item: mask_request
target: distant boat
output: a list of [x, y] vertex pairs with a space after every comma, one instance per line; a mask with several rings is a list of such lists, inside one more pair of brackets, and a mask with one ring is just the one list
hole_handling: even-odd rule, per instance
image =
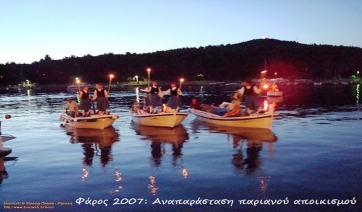
[[275, 85], [274, 83], [272, 86], [271, 84], [271, 88], [268, 92], [267, 90], [267, 97], [282, 97], [283, 93], [283, 92], [278, 90], [277, 87], [276, 83]]
[[268, 91], [267, 93], [267, 97], [282, 97], [283, 93], [282, 91]]
[[94, 89], [94, 86], [89, 85], [86, 83], [80, 83], [79, 85], [75, 83], [72, 84], [67, 87], [68, 94], [69, 93], [78, 93], [80, 89], [81, 91], [85, 85], [88, 85], [89, 87], [89, 89]]

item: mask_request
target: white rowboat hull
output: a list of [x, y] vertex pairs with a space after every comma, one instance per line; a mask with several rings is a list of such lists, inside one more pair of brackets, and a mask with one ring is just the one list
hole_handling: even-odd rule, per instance
[[263, 128], [270, 129], [273, 119], [276, 114], [269, 114], [268, 112], [264, 114], [259, 114], [250, 116], [230, 117], [223, 117], [210, 113], [198, 110], [193, 109], [189, 109], [197, 118], [198, 119], [204, 122], [217, 125], [233, 127], [254, 128]]
[[117, 115], [91, 115], [91, 117], [78, 117], [74, 118], [64, 113], [63, 113], [60, 118], [61, 120], [65, 121], [65, 125], [67, 125], [73, 128], [92, 129], [103, 129], [108, 127], [112, 125], [119, 116]]
[[133, 122], [137, 124], [148, 126], [161, 127], [168, 127], [172, 128], [181, 124], [188, 114], [186, 113], [169, 113], [149, 114], [139, 114], [131, 113]]

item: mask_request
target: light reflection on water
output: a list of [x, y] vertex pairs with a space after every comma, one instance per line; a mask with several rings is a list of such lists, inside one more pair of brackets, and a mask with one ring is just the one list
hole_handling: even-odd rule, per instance
[[[181, 211], [193, 209], [213, 211], [230, 210], [230, 206], [215, 206], [207, 205], [190, 207], [184, 205], [160, 206], [152, 203], [157, 198], [164, 199], [228, 199], [236, 201], [232, 209], [289, 211], [294, 210], [332, 210], [337, 207], [313, 205], [305, 206], [296, 206], [292, 204], [294, 199], [353, 199], [361, 199], [360, 153], [362, 149], [360, 128], [362, 115], [359, 109], [359, 86], [328, 89], [320, 88], [289, 88], [284, 90], [285, 95], [282, 100], [275, 101], [277, 112], [281, 114], [274, 122], [271, 130], [253, 130], [212, 126], [197, 121], [193, 115], [189, 115], [181, 126], [173, 129], [163, 129], [133, 125], [127, 110], [137, 96], [132, 92], [113, 92], [111, 99], [111, 111], [121, 116], [112, 127], [102, 131], [92, 130], [67, 129], [60, 126], [59, 116], [65, 103], [65, 99], [74, 95], [62, 93], [1, 94], [1, 115], [10, 114], [12, 119], [2, 119], [2, 132], [18, 138], [4, 143], [4, 146], [12, 148], [14, 152], [9, 156], [19, 156], [18, 160], [15, 164], [4, 162], [8, 176], [0, 186], [0, 199], [5, 202], [31, 201], [58, 202], [75, 202], [77, 198], [108, 199], [110, 206], [73, 205], [72, 210], [83, 211], [96, 210], [101, 211], [134, 210]], [[247, 206], [237, 204], [237, 200], [248, 199], [285, 199], [287, 196], [291, 203], [285, 207]], [[186, 92], [184, 103], [190, 102], [191, 96], [195, 96], [207, 103], [220, 103], [230, 98], [228, 92], [199, 94], [195, 92]], [[147, 204], [135, 205], [119, 205], [111, 206], [114, 198], [140, 198], [147, 199]], [[356, 210], [352, 205], [338, 207], [343, 209]], [[54, 210], [61, 211], [68, 209], [63, 206]]]

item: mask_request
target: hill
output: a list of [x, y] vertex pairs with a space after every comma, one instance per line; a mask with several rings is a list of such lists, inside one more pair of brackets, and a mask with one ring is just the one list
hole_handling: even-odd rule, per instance
[[187, 80], [240, 80], [250, 78], [258, 78], [263, 70], [268, 70], [265, 77], [270, 78], [276, 76], [291, 79], [298, 78], [321, 79], [348, 78], [362, 70], [362, 49], [357, 47], [336, 46], [311, 44], [303, 44], [292, 41], [283, 41], [272, 39], [257, 39], [235, 44], [202, 47], [196, 48], [182, 48], [143, 54], [128, 53], [124, 54], [116, 54], [110, 53], [97, 56], [88, 55], [81, 57], [70, 56], [60, 60], [53, 60], [47, 55], [39, 61], [28, 64], [18, 64], [12, 63], [0, 64], [0, 85], [16, 84], [23, 80], [28, 80], [42, 84], [69, 83], [77, 76], [90, 83], [101, 81], [106, 82], [108, 78], [108, 74], [112, 73], [116, 75], [116, 81], [125, 81], [134, 79], [135, 74], [141, 80], [147, 79], [146, 68], [152, 68], [151, 79], [167, 81], [174, 81], [183, 76]]

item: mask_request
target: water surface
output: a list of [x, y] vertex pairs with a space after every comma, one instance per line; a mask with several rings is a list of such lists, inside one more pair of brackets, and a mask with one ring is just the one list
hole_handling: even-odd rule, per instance
[[[135, 99], [135, 94], [131, 91], [117, 91], [112, 93], [111, 102], [111, 111], [121, 116], [112, 127], [104, 130], [77, 130], [60, 127], [59, 116], [65, 103], [65, 99], [74, 95], [60, 92], [9, 93], [1, 94], [1, 109], [2, 133], [14, 135], [16, 139], [6, 142], [3, 146], [12, 148], [11, 157], [18, 157], [17, 160], [2, 161], [7, 173], [0, 186], [0, 201], [1, 209], [12, 204], [25, 204], [28, 208], [38, 204], [55, 208], [49, 211], [118, 211], [122, 210], [135, 211], [275, 211], [361, 211], [361, 158], [361, 134], [362, 113], [359, 108], [359, 94], [356, 85], [349, 86], [330, 86], [316, 87], [288, 86], [283, 88], [284, 98], [276, 102], [276, 109], [280, 116], [275, 119], [270, 130], [249, 130], [212, 126], [199, 122], [191, 113], [180, 127], [168, 129], [138, 126], [133, 124], [127, 110]], [[194, 95], [205, 103], [221, 103], [229, 98], [229, 92], [199, 92], [185, 90], [184, 103], [188, 104]], [[337, 206], [333, 200], [354, 200], [358, 203]], [[329, 201], [330, 204], [316, 204], [315, 201]], [[4, 119], [5, 114], [10, 114], [12, 119]], [[266, 204], [256, 204], [255, 200]], [[306, 200], [311, 204], [301, 204]], [[73, 206], [64, 206], [69, 203]]]

